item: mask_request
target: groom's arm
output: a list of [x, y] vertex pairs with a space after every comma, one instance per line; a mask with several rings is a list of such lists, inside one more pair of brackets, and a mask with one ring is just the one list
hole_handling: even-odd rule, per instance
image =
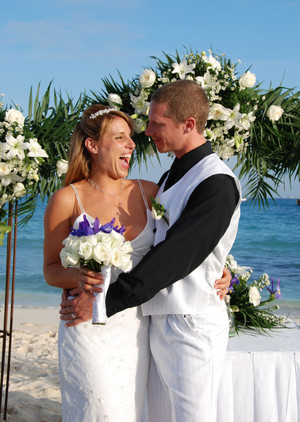
[[216, 246], [228, 227], [239, 198], [239, 194], [233, 178], [226, 175], [214, 175], [201, 182], [190, 197], [186, 207], [178, 220], [168, 231], [165, 240], [152, 248], [134, 269], [128, 273], [122, 273], [116, 282], [111, 285], [107, 293], [106, 302], [107, 315], [110, 316], [126, 308], [136, 306], [152, 298], [157, 292], [189, 274], [203, 262]]

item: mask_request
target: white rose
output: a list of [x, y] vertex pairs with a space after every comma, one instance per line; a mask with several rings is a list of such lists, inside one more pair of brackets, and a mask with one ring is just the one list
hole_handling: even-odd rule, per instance
[[93, 247], [97, 245], [98, 241], [98, 239], [97, 234], [95, 234], [91, 235], [85, 236], [85, 241], [93, 246]]
[[127, 254], [133, 251], [133, 249], [130, 241], [126, 241], [124, 242], [123, 242], [122, 246], [122, 250], [124, 254]]
[[0, 179], [1, 181], [1, 185], [4, 186], [9, 186], [12, 182], [12, 175], [10, 174], [6, 176], [4, 176]]
[[147, 88], [151, 87], [154, 83], [156, 79], [156, 75], [155, 72], [150, 69], [146, 69], [140, 74], [139, 79], [140, 83], [143, 88]]
[[19, 182], [15, 184], [14, 189], [14, 194], [18, 197], [20, 197], [26, 194], [26, 190], [23, 184]]
[[111, 247], [113, 248], [117, 248], [121, 247], [124, 241], [124, 239], [123, 235], [118, 232], [117, 232], [114, 230], [112, 230], [111, 234], [110, 232], [111, 242]]
[[228, 117], [230, 113], [229, 109], [225, 108], [222, 104], [216, 103], [210, 107], [210, 109], [208, 119], [209, 120], [213, 119], [214, 120], [223, 120], [223, 121], [227, 120]]
[[117, 94], [115, 94], [111, 93], [110, 95], [109, 93], [107, 100], [109, 104], [109, 106], [118, 110], [122, 107], [123, 104], [122, 101], [121, 97]]
[[221, 158], [224, 159], [228, 159], [232, 157], [234, 155], [234, 151], [230, 146], [226, 146], [222, 152], [221, 153]]
[[19, 111], [15, 109], [11, 109], [7, 111], [5, 115], [5, 120], [9, 123], [11, 124], [16, 123], [21, 127], [25, 126], [24, 125], [24, 121], [25, 119], [22, 113]]
[[121, 263], [120, 269], [125, 272], [127, 272], [131, 270], [132, 268], [132, 261], [129, 255], [125, 255], [124, 257], [123, 255], [122, 265]]
[[254, 86], [256, 82], [256, 76], [255, 74], [250, 72], [251, 71], [248, 71], [242, 75], [239, 80], [239, 83], [241, 90], [246, 88], [250, 88]]
[[96, 235], [97, 238], [97, 242], [105, 244], [105, 245], [107, 248], [111, 248], [112, 241], [113, 239], [110, 234], [111, 233], [107, 233], [99, 231]]
[[104, 265], [110, 265], [111, 256], [110, 249], [106, 247], [107, 246], [102, 243], [99, 243], [94, 247], [93, 252], [93, 259], [97, 262]]
[[123, 258], [123, 254], [121, 248], [115, 248], [112, 250], [111, 257], [111, 264], [117, 268], [121, 268], [122, 266]]
[[79, 247], [78, 252], [81, 258], [82, 258], [86, 261], [91, 259], [93, 255], [93, 247], [91, 243], [89, 242], [82, 242], [84, 243], [80, 243]]
[[80, 238], [76, 236], [68, 236], [68, 238], [64, 239], [62, 243], [64, 246], [65, 244], [65, 249], [69, 252], [78, 255], [79, 248], [81, 243], [84, 241], [82, 236], [81, 238]]
[[60, 255], [61, 263], [64, 268], [71, 267], [72, 267], [78, 264], [79, 260], [79, 256], [74, 252], [70, 252], [64, 248], [60, 251]]
[[10, 174], [11, 170], [12, 170], [10, 165], [6, 164], [5, 162], [1, 162], [0, 165], [0, 174], [1, 178], [3, 176], [8, 176]]
[[272, 105], [268, 108], [267, 113], [267, 115], [271, 121], [278, 121], [281, 117], [284, 112], [284, 111], [280, 106]]
[[68, 169], [68, 162], [64, 159], [60, 159], [62, 160], [58, 160], [56, 165], [56, 169], [58, 177], [60, 177], [64, 174], [67, 173]]
[[251, 286], [249, 290], [249, 301], [255, 306], [253, 307], [257, 307], [260, 303], [261, 296], [257, 287], [253, 286]]
[[156, 209], [154, 208], [152, 208], [151, 213], [152, 218], [156, 220], [160, 220], [162, 217], [162, 215], [157, 213]]

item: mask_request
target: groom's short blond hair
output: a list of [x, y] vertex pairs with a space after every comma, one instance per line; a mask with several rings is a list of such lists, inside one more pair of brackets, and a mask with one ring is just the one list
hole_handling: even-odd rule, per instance
[[200, 85], [193, 81], [189, 80], [178, 80], [165, 85], [161, 87], [152, 94], [151, 101], [159, 103], [167, 103], [167, 109], [165, 113], [165, 117], [169, 117], [176, 123], [182, 123], [187, 119], [191, 117], [195, 118], [198, 133], [202, 134], [205, 128], [208, 116], [210, 105], [207, 95]]

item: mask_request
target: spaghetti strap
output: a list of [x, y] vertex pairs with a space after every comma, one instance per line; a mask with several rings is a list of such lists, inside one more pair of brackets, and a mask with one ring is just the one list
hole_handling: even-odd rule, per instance
[[78, 202], [78, 204], [80, 208], [82, 214], [85, 214], [85, 210], [84, 209], [81, 201], [79, 197], [79, 195], [74, 185], [72, 184], [69, 185], [73, 188], [73, 189]]
[[140, 179], [137, 179], [137, 180], [140, 190], [142, 197], [143, 198], [146, 209], [149, 209], [148, 203], [143, 187], [141, 182]]

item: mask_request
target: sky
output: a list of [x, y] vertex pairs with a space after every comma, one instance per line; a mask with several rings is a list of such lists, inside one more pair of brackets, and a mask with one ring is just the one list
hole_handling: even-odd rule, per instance
[[[40, 81], [42, 94], [52, 80], [53, 87], [64, 95], [69, 95], [76, 100], [82, 92], [102, 91], [102, 78], [111, 75], [118, 80], [118, 70], [126, 81], [141, 73], [144, 68], [156, 65], [151, 56], [163, 59], [163, 52], [172, 55], [177, 51], [181, 56], [186, 52], [185, 47], [199, 52], [210, 49], [219, 54], [223, 53], [234, 63], [241, 61], [238, 68], [240, 75], [250, 68], [264, 88], [281, 84], [289, 88], [300, 89], [299, 77], [300, 73], [300, 31], [299, 26], [300, 0], [263, 0], [216, 0], [212, 2], [195, 0], [150, 0], [15, 0], [1, 1], [0, 46], [0, 93], [5, 94], [4, 101], [6, 105], [19, 104], [26, 115], [30, 88], [35, 92]], [[154, 181], [169, 167], [170, 159], [163, 157], [161, 166], [155, 161], [140, 172], [140, 176]], [[293, 181], [291, 188], [286, 180], [286, 187], [278, 189], [282, 197], [300, 197], [300, 181]], [[138, 173], [137, 168], [131, 173], [134, 177]]]

